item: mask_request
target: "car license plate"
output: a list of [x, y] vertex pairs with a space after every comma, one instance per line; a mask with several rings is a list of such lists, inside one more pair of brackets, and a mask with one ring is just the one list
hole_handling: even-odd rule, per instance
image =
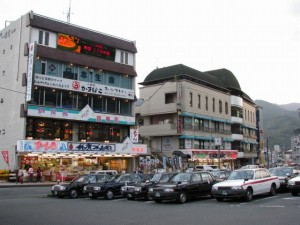
[[222, 194], [223, 195], [227, 195], [227, 191], [222, 191], [221, 195]]
[[156, 193], [155, 196], [156, 197], [160, 197], [160, 193]]
[[132, 196], [132, 194], [128, 194], [127, 197], [131, 198]]
[[92, 193], [87, 194], [90, 196], [92, 196]]
[[55, 191], [54, 194], [57, 195], [57, 191]]

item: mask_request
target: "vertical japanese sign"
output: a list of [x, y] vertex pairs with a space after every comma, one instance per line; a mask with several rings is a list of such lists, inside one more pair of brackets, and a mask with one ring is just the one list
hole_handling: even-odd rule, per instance
[[9, 167], [9, 159], [8, 150], [4, 150], [3, 152], [2, 150], [2, 155], [4, 160], [8, 165]]
[[133, 143], [138, 143], [138, 137], [139, 135], [138, 130], [135, 126], [134, 128], [130, 128], [130, 139], [132, 142]]
[[33, 75], [34, 53], [34, 49], [35, 45], [34, 43], [30, 43], [29, 49], [28, 62], [27, 79], [26, 99], [26, 101], [30, 101], [32, 96], [32, 87]]

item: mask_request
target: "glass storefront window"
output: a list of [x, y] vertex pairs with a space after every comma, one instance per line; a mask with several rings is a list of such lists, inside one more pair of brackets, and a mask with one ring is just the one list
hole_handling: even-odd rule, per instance
[[115, 113], [113, 114], [119, 113], [119, 100], [118, 100], [115, 98], [107, 98], [107, 112], [110, 113]]
[[62, 94], [62, 107], [64, 108], [75, 109], [76, 107], [76, 100], [73, 92], [67, 92], [63, 91]]
[[183, 122], [183, 128], [189, 130], [193, 129], [192, 128], [192, 117], [184, 117]]
[[79, 110], [83, 109], [86, 105], [89, 105], [91, 108], [91, 98], [93, 97], [89, 97], [88, 94], [78, 94], [78, 108]]
[[101, 96], [93, 96], [93, 108], [94, 112], [101, 112], [105, 111], [105, 104], [104, 104], [105, 102], [103, 97]]
[[58, 106], [57, 105], [58, 93], [54, 90], [56, 89], [45, 89], [45, 106], [54, 107]]

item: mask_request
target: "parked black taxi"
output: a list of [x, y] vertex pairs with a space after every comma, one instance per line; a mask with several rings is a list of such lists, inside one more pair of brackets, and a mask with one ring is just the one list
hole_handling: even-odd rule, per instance
[[148, 194], [148, 189], [151, 188], [155, 187], [158, 183], [162, 184], [168, 182], [173, 176], [177, 174], [177, 173], [172, 172], [168, 173], [169, 172], [165, 172], [163, 173], [157, 173], [153, 175], [151, 179], [147, 180], [144, 180], [144, 182], [139, 183], [132, 185], [126, 185], [121, 188], [122, 189], [122, 193], [125, 198], [126, 196], [128, 200], [140, 199], [151, 200], [151, 198]]
[[52, 195], [55, 196], [62, 198], [66, 196], [68, 196], [71, 198], [76, 198], [85, 194], [83, 191], [84, 187], [89, 184], [94, 183], [102, 183], [110, 179], [111, 179], [111, 175], [105, 174], [91, 174], [87, 175], [80, 175], [76, 177], [69, 183], [63, 183], [52, 186], [51, 191]]
[[163, 184], [159, 184], [153, 188], [149, 188], [148, 195], [156, 202], [161, 202], [164, 200], [175, 200], [179, 203], [185, 203], [189, 199], [196, 198], [202, 196], [211, 195], [211, 190], [213, 185], [217, 182], [215, 178], [210, 174], [212, 173], [205, 171], [198, 171], [196, 172], [187, 172], [179, 173], [171, 178], [169, 182]]
[[129, 173], [125, 174], [120, 174], [116, 175], [110, 180], [103, 183], [104, 182], [90, 184], [88, 185], [84, 188], [84, 192], [88, 194], [88, 195], [91, 199], [95, 199], [99, 197], [104, 197], [109, 200], [113, 199], [116, 195], [122, 197], [121, 187], [125, 185], [126, 184], [131, 185], [135, 183], [142, 182], [144, 176], [140, 173], [133, 173], [127, 174]]

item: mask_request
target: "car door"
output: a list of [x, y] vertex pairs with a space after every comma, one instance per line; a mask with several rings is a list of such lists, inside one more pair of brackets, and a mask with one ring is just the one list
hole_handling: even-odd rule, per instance
[[202, 177], [202, 184], [201, 195], [203, 195], [210, 194], [211, 192], [212, 186], [214, 183], [214, 179], [211, 174], [207, 173], [203, 173], [205, 172], [201, 173]]
[[199, 196], [201, 192], [202, 188], [202, 180], [201, 173], [194, 173], [192, 176], [191, 183], [190, 181], [189, 188], [189, 195], [192, 197]]

